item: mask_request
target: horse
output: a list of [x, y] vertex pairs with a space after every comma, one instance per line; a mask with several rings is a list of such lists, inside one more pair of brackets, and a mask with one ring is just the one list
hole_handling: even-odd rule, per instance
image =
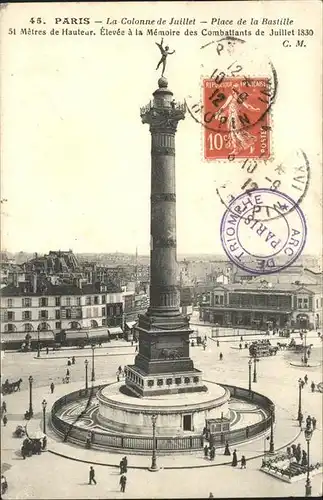
[[22, 381], [21, 377], [18, 381], [12, 383], [11, 385], [13, 392], [20, 391], [20, 386], [22, 382]]
[[8, 380], [7, 379], [3, 385], [2, 383], [2, 394], [10, 394], [13, 392], [20, 391], [20, 386], [22, 382], [22, 381], [21, 377], [18, 381], [11, 383], [10, 384]]

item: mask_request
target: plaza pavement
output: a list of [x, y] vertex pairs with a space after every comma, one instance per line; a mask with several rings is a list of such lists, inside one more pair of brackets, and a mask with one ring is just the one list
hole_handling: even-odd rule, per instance
[[[236, 447], [239, 460], [244, 453], [248, 460], [246, 470], [235, 469], [228, 465], [220, 465], [226, 457], [217, 454], [214, 464], [205, 461], [201, 453], [194, 455], [183, 454], [170, 457], [158, 456], [158, 463], [164, 468], [153, 474], [145, 468], [150, 465], [149, 457], [128, 455], [129, 465], [127, 490], [125, 494], [119, 492], [119, 478], [117, 466], [95, 465], [98, 486], [87, 486], [89, 463], [80, 462], [75, 459], [104, 463], [118, 464], [122, 455], [114, 454], [93, 450], [87, 450], [62, 443], [49, 431], [49, 449], [57, 453], [66, 447], [65, 454], [74, 459], [67, 459], [49, 452], [23, 460], [20, 456], [21, 439], [13, 438], [12, 433], [18, 424], [24, 423], [22, 416], [28, 405], [29, 398], [24, 379], [23, 391], [5, 397], [8, 409], [8, 425], [1, 428], [2, 446], [2, 464], [12, 466], [5, 474], [10, 485], [6, 498], [37, 498], [41, 499], [54, 498], [194, 498], [207, 497], [212, 490], [214, 497], [287, 496], [304, 496], [304, 480], [291, 484], [285, 483], [260, 472], [261, 458], [249, 459], [263, 453], [264, 438]], [[259, 381], [252, 385], [253, 389], [265, 394], [275, 401], [278, 422], [275, 428], [275, 442], [276, 448], [294, 438], [305, 447], [304, 433], [297, 437], [298, 429], [296, 420], [298, 403], [298, 378], [304, 376], [302, 368], [290, 366], [287, 354], [281, 351], [274, 357], [262, 358], [257, 367]], [[71, 367], [72, 383], [65, 385], [56, 383], [54, 395], [50, 394], [48, 381], [54, 370], [61, 371], [66, 369], [66, 360], [58, 359], [34, 360], [34, 354], [26, 355], [6, 353], [2, 369], [4, 376], [14, 380], [21, 372], [34, 374], [37, 369], [38, 383], [33, 391], [33, 403], [35, 415], [29, 424], [30, 430], [39, 428], [42, 416], [41, 401], [45, 398], [48, 402], [48, 410], [59, 396], [80, 388], [84, 376], [83, 363], [79, 362]], [[216, 343], [209, 341], [206, 349], [192, 348], [191, 353], [197, 368], [204, 369], [205, 379], [247, 387], [248, 379], [247, 353], [231, 349], [230, 343], [226, 343], [217, 348]], [[302, 392], [303, 413], [316, 416], [318, 423], [311, 442], [311, 461], [322, 461], [322, 393], [311, 393], [309, 385], [312, 379], [317, 383], [322, 380], [321, 368], [307, 369], [309, 383]], [[119, 364], [130, 363], [135, 353], [124, 356], [120, 345], [120, 356], [111, 358], [107, 356], [95, 360], [98, 373], [106, 373], [106, 377], [101, 377], [102, 382], [115, 381], [115, 372]], [[322, 494], [322, 474], [312, 478], [312, 495]], [[220, 349], [225, 359], [220, 363], [217, 357]], [[321, 343], [314, 346], [321, 352]], [[186, 467], [177, 470], [171, 467]], [[27, 367], [23, 364], [28, 360]]]

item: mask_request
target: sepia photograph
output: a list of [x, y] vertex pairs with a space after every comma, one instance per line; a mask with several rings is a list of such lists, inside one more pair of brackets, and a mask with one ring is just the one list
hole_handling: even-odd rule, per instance
[[1, 72], [1, 247], [0, 258], [1, 344], [1, 499], [110, 499], [261, 498], [322, 497], [323, 448], [322, 375], [323, 320], [322, 55], [322, 3], [318, 0], [67, 2], [9, 2], [0, 6]]

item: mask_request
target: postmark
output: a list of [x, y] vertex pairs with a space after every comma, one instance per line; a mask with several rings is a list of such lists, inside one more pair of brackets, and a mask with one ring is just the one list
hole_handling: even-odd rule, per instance
[[[230, 260], [240, 268], [254, 274], [270, 274], [281, 270], [291, 265], [300, 255], [305, 245], [307, 232], [305, 218], [299, 206], [286, 194], [268, 189], [256, 189], [241, 194], [231, 202], [222, 219], [220, 229], [220, 235], [224, 251]], [[271, 217], [272, 213], [276, 215]]]
[[[217, 84], [214, 79], [203, 79], [203, 90], [204, 122], [212, 126], [204, 125], [204, 156], [206, 160], [228, 159], [233, 158], [239, 159], [254, 158], [268, 159], [270, 155], [270, 115], [267, 111], [268, 98], [270, 94], [269, 85], [269, 79], [260, 77], [255, 78], [232, 77], [223, 79]], [[243, 125], [248, 125], [253, 122], [253, 127], [244, 130]], [[212, 128], [216, 123], [219, 130], [213, 132]], [[259, 113], [263, 119], [258, 120]]]
[[[264, 130], [267, 126], [265, 117], [269, 112], [276, 98], [278, 85], [278, 77], [273, 64], [260, 49], [237, 38], [227, 37], [202, 45], [201, 50], [201, 63], [200, 68], [201, 82], [196, 82], [195, 87], [185, 100], [188, 112], [195, 121], [210, 131], [222, 134], [227, 122], [225, 113], [219, 113], [220, 107], [232, 94], [230, 81], [236, 80], [238, 87], [234, 93], [235, 98], [234, 102], [237, 114], [237, 118], [234, 124], [235, 133], [241, 130], [247, 131], [257, 125]], [[218, 93], [205, 106], [202, 80], [209, 80], [214, 82], [213, 94], [218, 87]], [[257, 110], [247, 109], [248, 104], [254, 101], [255, 81], [262, 81], [267, 84], [259, 90], [258, 97], [263, 100], [258, 102]], [[238, 92], [242, 85], [244, 86], [243, 92]], [[232, 154], [229, 159], [234, 159], [236, 155]]]
[[[310, 181], [310, 163], [307, 155], [302, 149], [292, 150], [288, 149], [280, 161], [260, 161], [263, 159], [247, 159], [240, 163], [231, 162], [227, 164], [227, 178], [219, 183], [216, 178], [216, 192], [222, 204], [230, 211], [230, 203], [235, 199], [243, 192], [247, 193], [260, 188], [265, 189], [269, 189], [273, 192], [278, 191], [287, 195], [293, 202], [288, 211], [294, 210], [296, 206], [301, 203], [307, 192]], [[262, 222], [280, 217], [280, 214], [268, 213], [266, 218], [263, 214]]]

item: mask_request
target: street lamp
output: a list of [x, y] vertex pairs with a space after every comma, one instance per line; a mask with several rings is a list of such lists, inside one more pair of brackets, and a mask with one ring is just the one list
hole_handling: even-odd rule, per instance
[[309, 472], [310, 472], [310, 441], [312, 437], [313, 431], [310, 427], [306, 427], [304, 431], [305, 439], [307, 443], [307, 477], [305, 485], [305, 494], [306, 498], [311, 496], [311, 489], [312, 489]]
[[252, 363], [252, 359], [249, 359], [248, 365], [249, 371], [249, 395], [251, 392], [251, 373]]
[[86, 359], [84, 363], [85, 363], [85, 389], [87, 393], [88, 390], [88, 360]]
[[302, 416], [302, 412], [301, 403], [302, 403], [301, 396], [302, 387], [303, 387], [301, 378], [300, 377], [298, 381], [299, 387], [299, 391], [298, 408], [298, 415], [297, 419], [299, 422]]
[[151, 471], [158, 471], [159, 469], [156, 462], [156, 444], [155, 431], [156, 423], [158, 415], [154, 414], [151, 417], [152, 422], [153, 434], [153, 441], [152, 458], [151, 467], [148, 469]]
[[42, 402], [43, 414], [43, 433], [46, 434], [46, 410], [47, 402], [45, 399]]
[[38, 329], [38, 335], [37, 350], [37, 358], [41, 357], [40, 356], [40, 332]]
[[257, 377], [256, 364], [258, 360], [258, 359], [255, 354], [254, 361], [254, 367], [253, 378], [253, 382], [256, 383], [257, 381]]
[[272, 404], [270, 407], [270, 440], [269, 453], [275, 453], [274, 442], [273, 426], [274, 422], [274, 407]]
[[29, 417], [30, 419], [33, 415], [32, 398], [32, 388], [33, 378], [30, 374], [28, 381], [29, 379]]
[[91, 378], [91, 382], [94, 382], [95, 380], [95, 376], [94, 359], [94, 355], [95, 345], [93, 344], [91, 345], [92, 353], [92, 367]]

